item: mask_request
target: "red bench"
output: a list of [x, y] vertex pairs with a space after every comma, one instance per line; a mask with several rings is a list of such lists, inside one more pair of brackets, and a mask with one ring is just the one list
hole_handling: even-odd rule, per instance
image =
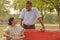
[[48, 31], [43, 32], [36, 30], [26, 30], [25, 32], [25, 36], [24, 40], [60, 40], [60, 32], [58, 31], [52, 31], [54, 32]]

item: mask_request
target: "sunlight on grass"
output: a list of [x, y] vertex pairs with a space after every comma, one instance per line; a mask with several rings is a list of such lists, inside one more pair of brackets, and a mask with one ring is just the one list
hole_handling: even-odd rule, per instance
[[[59, 29], [59, 25], [57, 24], [44, 24], [46, 29]], [[41, 24], [36, 24], [36, 29], [40, 29], [42, 27]]]

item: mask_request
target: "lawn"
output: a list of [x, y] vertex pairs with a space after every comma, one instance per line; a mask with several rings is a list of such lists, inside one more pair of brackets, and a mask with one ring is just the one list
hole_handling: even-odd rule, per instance
[[[45, 24], [46, 29], [58, 29], [58, 24]], [[0, 28], [0, 39], [2, 37], [3, 31], [7, 26], [8, 25], [1, 25]], [[38, 29], [38, 31], [41, 27], [41, 25], [40, 24], [36, 24], [36, 29]]]
[[[44, 24], [46, 29], [59, 29], [59, 25], [57, 24]], [[40, 29], [41, 27], [41, 25], [40, 24], [36, 24], [36, 29]]]
[[3, 31], [6, 27], [6, 25], [1, 25], [0, 28], [0, 39], [3, 33]]

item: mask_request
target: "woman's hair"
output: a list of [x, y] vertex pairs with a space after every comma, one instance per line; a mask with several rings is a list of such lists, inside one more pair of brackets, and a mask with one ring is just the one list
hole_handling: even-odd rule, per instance
[[8, 22], [9, 20], [9, 24], [7, 25], [12, 25], [12, 21], [14, 20], [14, 17], [10, 17], [12, 18], [9, 18]]

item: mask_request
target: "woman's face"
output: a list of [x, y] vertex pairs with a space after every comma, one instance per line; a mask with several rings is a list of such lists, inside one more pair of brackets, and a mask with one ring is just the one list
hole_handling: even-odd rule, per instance
[[12, 24], [17, 24], [17, 22], [15, 18], [14, 19], [12, 22]]

